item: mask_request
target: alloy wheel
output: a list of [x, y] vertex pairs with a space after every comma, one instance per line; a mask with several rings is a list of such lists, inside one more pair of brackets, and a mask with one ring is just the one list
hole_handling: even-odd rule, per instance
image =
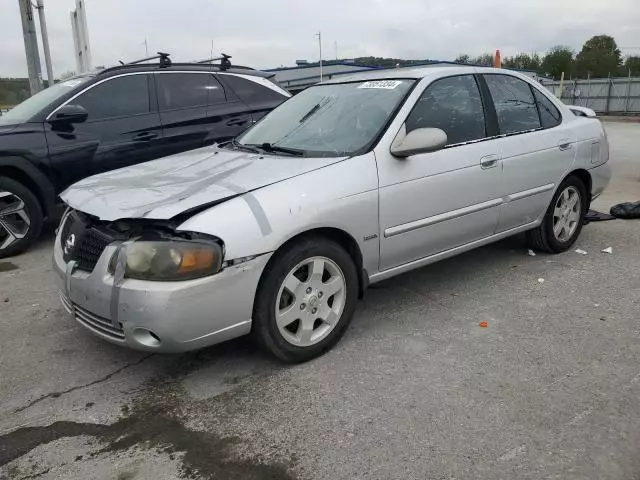
[[554, 209], [553, 222], [553, 232], [556, 239], [561, 242], [565, 242], [569, 240], [577, 230], [581, 218], [582, 204], [579, 191], [573, 186], [569, 186], [562, 192], [558, 198]]
[[24, 201], [14, 193], [6, 191], [0, 191], [0, 250], [6, 249], [26, 236], [32, 223], [26, 210], [26, 206]]
[[286, 276], [279, 290], [277, 298], [275, 316], [278, 329], [283, 338], [290, 344], [300, 347], [307, 347], [318, 343], [328, 336], [339, 323], [344, 309], [346, 298], [346, 284], [344, 274], [338, 265], [329, 258], [317, 256], [305, 260], [296, 265]]

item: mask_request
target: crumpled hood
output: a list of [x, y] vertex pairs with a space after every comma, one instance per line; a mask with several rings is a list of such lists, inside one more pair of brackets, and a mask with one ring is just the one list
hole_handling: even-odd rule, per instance
[[338, 162], [346, 158], [310, 158], [287, 156], [265, 155], [222, 149], [212, 146], [178, 154], [141, 164], [93, 176], [74, 184], [61, 194], [63, 201], [73, 208], [107, 221], [125, 218], [168, 219], [186, 211], [205, 205], [210, 204]]

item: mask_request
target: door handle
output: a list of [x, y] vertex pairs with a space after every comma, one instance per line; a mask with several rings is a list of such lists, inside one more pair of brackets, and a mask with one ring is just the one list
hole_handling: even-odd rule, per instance
[[561, 139], [558, 144], [558, 148], [562, 151], [568, 150], [572, 148], [573, 145], [570, 139]]
[[138, 141], [148, 141], [154, 139], [158, 137], [158, 133], [147, 132], [143, 132], [138, 134], [133, 137], [133, 140]]
[[488, 155], [481, 158], [480, 163], [482, 169], [487, 169], [496, 167], [498, 165], [499, 157], [498, 155]]

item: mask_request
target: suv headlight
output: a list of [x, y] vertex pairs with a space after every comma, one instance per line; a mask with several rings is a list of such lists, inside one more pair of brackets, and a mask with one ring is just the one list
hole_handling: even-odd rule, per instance
[[[122, 247], [121, 255], [125, 255], [126, 264], [125, 271], [125, 278], [158, 281], [170, 281], [189, 280], [203, 277], [214, 274], [220, 271], [223, 260], [223, 249], [219, 243], [205, 241], [173, 240], [147, 241], [141, 240], [133, 242]], [[110, 261], [109, 270], [112, 275], [115, 271], [119, 256], [117, 252]]]

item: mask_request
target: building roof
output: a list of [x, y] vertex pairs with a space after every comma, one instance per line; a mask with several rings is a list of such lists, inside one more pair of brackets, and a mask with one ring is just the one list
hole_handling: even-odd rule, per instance
[[[333, 61], [328, 64], [323, 64], [323, 79], [325, 83], [338, 79], [343, 82], [345, 77], [365, 72], [384, 72], [380, 78], [413, 78], [414, 73], [407, 73], [426, 69], [447, 67], [452, 68], [488, 68], [484, 66], [468, 64], [461, 64], [450, 61], [439, 61], [433, 60], [414, 64], [397, 67], [388, 67], [368, 66], [346, 61], [338, 62]], [[276, 75], [274, 79], [283, 87], [293, 92], [297, 92], [317, 83], [320, 81], [320, 70], [318, 62], [294, 67], [285, 67], [263, 70]], [[532, 77], [537, 78], [536, 72], [527, 70], [509, 69]], [[397, 75], [389, 72], [402, 72]]]

